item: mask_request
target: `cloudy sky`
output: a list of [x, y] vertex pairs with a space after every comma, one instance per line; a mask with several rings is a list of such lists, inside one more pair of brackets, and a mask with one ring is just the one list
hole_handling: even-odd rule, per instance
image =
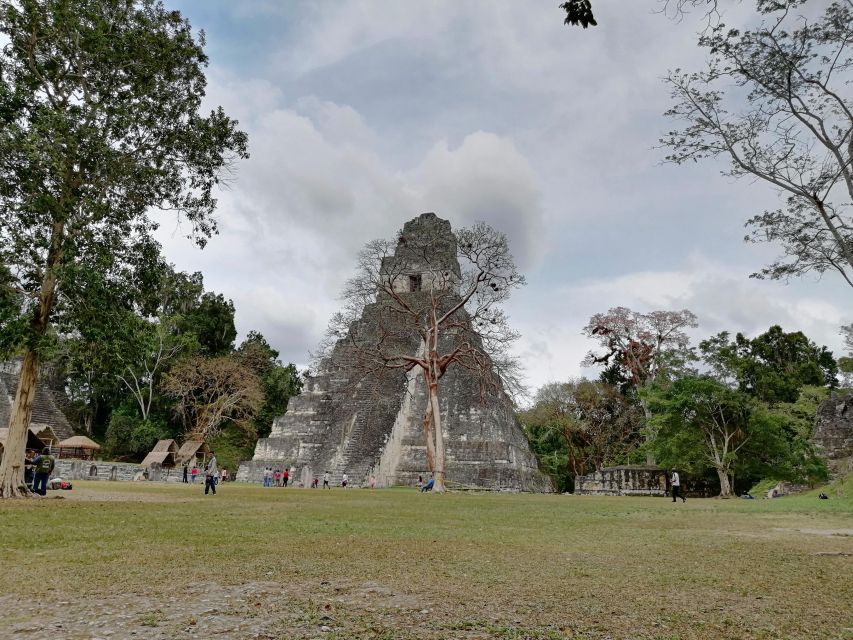
[[166, 219], [160, 231], [167, 255], [181, 270], [204, 272], [206, 287], [235, 300], [238, 331], [260, 330], [288, 361], [306, 364], [327, 323], [359, 249], [370, 239], [393, 236], [406, 220], [430, 210], [460, 227], [481, 219], [506, 233], [529, 284], [508, 307], [513, 325], [523, 336], [518, 345], [530, 387], [583, 374], [580, 361], [593, 345], [579, 333], [591, 314], [619, 305], [642, 311], [689, 308], [700, 317], [695, 340], [725, 329], [755, 335], [775, 322], [839, 351], [838, 325], [853, 321], [849, 292], [839, 278], [806, 279], [790, 284], [751, 280], [747, 277], [775, 255], [774, 247], [743, 244], [745, 219], [778, 201], [765, 185], [723, 178], [713, 163], [684, 167], [664, 165], [656, 140], [672, 125], [662, 116], [670, 101], [661, 78], [670, 68], [699, 68], [704, 54], [694, 45], [699, 15], [677, 23], [653, 12], [656, 0], [596, 0], [597, 29], [565, 28], [556, 0], [377, 1], [168, 0], [208, 35], [210, 106], [221, 104], [250, 135], [251, 159], [240, 164], [232, 187], [220, 196], [220, 234], [201, 252], [184, 239], [181, 224]]

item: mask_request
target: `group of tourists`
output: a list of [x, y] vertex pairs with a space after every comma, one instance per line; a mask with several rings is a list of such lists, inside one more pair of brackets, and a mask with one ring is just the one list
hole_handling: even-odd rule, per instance
[[55, 461], [54, 457], [50, 455], [50, 447], [44, 447], [38, 456], [34, 450], [27, 450], [25, 455], [24, 468], [25, 483], [28, 487], [32, 487], [32, 491], [38, 495], [46, 496], [50, 476], [55, 468]]
[[291, 466], [290, 468], [279, 469], [279, 468], [266, 467], [263, 472], [263, 487], [287, 487], [289, 483], [295, 484], [295, 467]]
[[[185, 464], [183, 467], [182, 483], [188, 483], [195, 484], [196, 480], [199, 475], [199, 469], [197, 465], [193, 464], [191, 467]], [[223, 468], [216, 473], [216, 483], [227, 482], [232, 479], [227, 469]], [[205, 479], [208, 476], [207, 471], [209, 468], [210, 462], [205, 467]], [[210, 454], [215, 462], [215, 456], [211, 450]]]

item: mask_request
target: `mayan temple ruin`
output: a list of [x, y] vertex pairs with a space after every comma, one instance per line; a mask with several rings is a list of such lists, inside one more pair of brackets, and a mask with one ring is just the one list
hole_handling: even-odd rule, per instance
[[[334, 486], [345, 472], [354, 486], [362, 485], [373, 474], [377, 486], [410, 485], [429, 476], [423, 422], [427, 399], [422, 376], [417, 368], [410, 371], [365, 372], [352, 364], [346, 357], [346, 338], [340, 339], [315, 375], [306, 378], [302, 394], [291, 399], [287, 413], [274, 421], [271, 434], [257, 443], [253, 460], [239, 466], [238, 481], [261, 481], [264, 468], [296, 468], [295, 481], [308, 486], [313, 478], [329, 471]], [[450, 367], [440, 383], [440, 403], [447, 454], [447, 477], [451, 485], [507, 490], [548, 491], [551, 485], [540, 469], [514, 413], [512, 402], [501, 387], [485, 401], [479, 393], [480, 381], [474, 373], [463, 367]], [[418, 240], [424, 238], [439, 239], [444, 273], [461, 273], [450, 223], [429, 212], [406, 223], [393, 257], [382, 259], [382, 273], [394, 268], [412, 296], [430, 286], [437, 265], [419, 261]], [[380, 302], [368, 306], [358, 322], [369, 326]], [[414, 334], [407, 338], [406, 347], [413, 354], [419, 349], [419, 338]]]

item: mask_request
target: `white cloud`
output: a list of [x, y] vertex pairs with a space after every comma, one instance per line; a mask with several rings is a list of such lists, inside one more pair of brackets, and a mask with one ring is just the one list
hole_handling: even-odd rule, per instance
[[[204, 252], [194, 251], [166, 224], [161, 233], [169, 256], [183, 269], [204, 271], [207, 286], [235, 300], [239, 330], [261, 329], [286, 360], [304, 363], [317, 342], [362, 244], [375, 237], [390, 237], [408, 219], [430, 210], [460, 226], [481, 218], [506, 233], [530, 284], [509, 306], [514, 326], [524, 334], [519, 346], [532, 386], [581, 373], [579, 362], [591, 346], [579, 333], [591, 314], [622, 304], [639, 310], [690, 307], [701, 319], [696, 339], [724, 329], [755, 334], [777, 323], [835, 349], [838, 325], [853, 320], [843, 284], [805, 281], [789, 287], [746, 279], [774, 252], [741, 242], [743, 220], [776, 201], [769, 188], [719, 178], [719, 166], [658, 167], [664, 153], [651, 148], [670, 125], [661, 115], [670, 101], [660, 79], [670, 67], [698, 68], [704, 55], [696, 46], [692, 22], [675, 24], [651, 13], [655, 3], [604, 3], [597, 10], [600, 26], [586, 31], [564, 27], [558, 7], [505, 0], [439, 1], [418, 4], [347, 0], [333, 3], [282, 3], [265, 0], [190, 2], [176, 0], [208, 34], [212, 47], [224, 54], [213, 58], [207, 104], [221, 105], [249, 131], [252, 159], [240, 164], [233, 188], [221, 196], [221, 233]], [[747, 2], [733, 11], [752, 11]]]

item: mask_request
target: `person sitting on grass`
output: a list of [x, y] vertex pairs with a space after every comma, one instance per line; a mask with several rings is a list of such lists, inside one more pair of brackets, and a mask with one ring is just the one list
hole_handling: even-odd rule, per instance
[[434, 478], [430, 478], [428, 482], [421, 488], [421, 492], [428, 492], [432, 491], [434, 484]]

